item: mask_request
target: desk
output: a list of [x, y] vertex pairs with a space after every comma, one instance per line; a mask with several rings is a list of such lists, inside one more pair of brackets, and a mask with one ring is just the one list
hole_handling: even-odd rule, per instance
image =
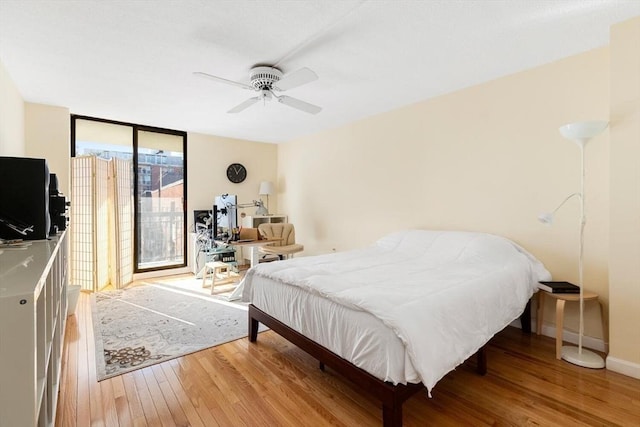
[[[570, 301], [579, 302], [580, 298], [580, 293], [551, 293], [543, 290], [539, 290], [538, 295], [538, 300], [537, 323], [536, 333], [540, 335], [543, 321], [544, 305], [544, 299], [547, 297], [556, 298], [556, 359], [562, 359], [563, 331], [564, 309], [566, 301]], [[586, 301], [594, 300], [598, 301], [598, 295], [592, 292], [584, 291], [583, 294], [583, 300]], [[603, 324], [603, 331], [606, 340], [606, 332], [604, 324], [603, 308], [600, 302], [600, 312]]]

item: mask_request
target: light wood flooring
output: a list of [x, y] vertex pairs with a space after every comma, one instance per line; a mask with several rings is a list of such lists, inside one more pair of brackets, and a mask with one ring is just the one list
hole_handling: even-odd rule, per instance
[[[96, 378], [93, 331], [89, 295], [82, 293], [76, 314], [68, 318], [56, 426], [324, 426], [381, 426], [381, 408], [379, 402], [341, 378], [329, 368], [323, 373], [314, 359], [271, 331], [259, 333], [257, 345], [242, 339], [99, 382]], [[523, 334], [516, 328], [508, 328], [493, 339], [488, 347], [488, 372], [486, 376], [478, 376], [474, 370], [475, 361], [469, 361], [442, 379], [436, 386], [431, 399], [419, 392], [404, 404], [404, 426], [561, 425], [605, 425], [640, 426], [640, 381], [610, 371], [581, 368], [555, 359], [555, 342], [551, 338]]]

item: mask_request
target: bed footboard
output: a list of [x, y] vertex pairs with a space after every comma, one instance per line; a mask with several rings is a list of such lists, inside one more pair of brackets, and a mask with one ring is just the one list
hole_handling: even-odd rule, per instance
[[[402, 404], [417, 391], [425, 389], [422, 384], [395, 385], [382, 381], [337, 355], [254, 306], [249, 304], [249, 318], [248, 332], [250, 342], [256, 342], [259, 323], [262, 323], [319, 361], [322, 370], [325, 364], [355, 383], [358, 387], [371, 392], [382, 402], [384, 427], [402, 427]], [[477, 371], [483, 376], [486, 372], [486, 357], [485, 346], [478, 351], [478, 366]]]

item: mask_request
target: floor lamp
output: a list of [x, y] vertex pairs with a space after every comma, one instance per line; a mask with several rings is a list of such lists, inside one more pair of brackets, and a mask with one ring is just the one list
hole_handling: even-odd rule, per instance
[[605, 367], [604, 361], [600, 355], [582, 347], [584, 328], [584, 299], [583, 295], [584, 289], [583, 280], [584, 229], [586, 224], [585, 209], [585, 159], [584, 150], [588, 141], [605, 130], [608, 125], [606, 121], [587, 121], [563, 125], [559, 129], [562, 136], [575, 142], [580, 147], [581, 161], [581, 177], [580, 192], [572, 194], [565, 198], [553, 212], [540, 215], [539, 220], [544, 223], [551, 224], [556, 211], [570, 199], [576, 196], [580, 199], [580, 233], [579, 237], [578, 284], [580, 290], [579, 299], [580, 307], [578, 347], [572, 346], [562, 346], [562, 359], [579, 366], [597, 369]]

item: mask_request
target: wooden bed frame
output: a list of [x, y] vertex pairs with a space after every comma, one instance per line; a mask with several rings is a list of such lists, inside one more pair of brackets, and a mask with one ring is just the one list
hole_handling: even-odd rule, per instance
[[[262, 323], [315, 358], [320, 362], [320, 369], [324, 370], [325, 364], [355, 383], [358, 387], [369, 391], [382, 402], [383, 416], [383, 427], [402, 427], [402, 404], [418, 391], [424, 389], [422, 383], [405, 385], [401, 384], [395, 385], [381, 380], [349, 362], [303, 335], [251, 304], [248, 313], [249, 318], [248, 333], [250, 342], [256, 342], [257, 338], [259, 323]], [[477, 371], [481, 376], [487, 373], [487, 363], [485, 345], [476, 353], [477, 359]], [[524, 333], [531, 333], [531, 312], [529, 301], [520, 319]]]

